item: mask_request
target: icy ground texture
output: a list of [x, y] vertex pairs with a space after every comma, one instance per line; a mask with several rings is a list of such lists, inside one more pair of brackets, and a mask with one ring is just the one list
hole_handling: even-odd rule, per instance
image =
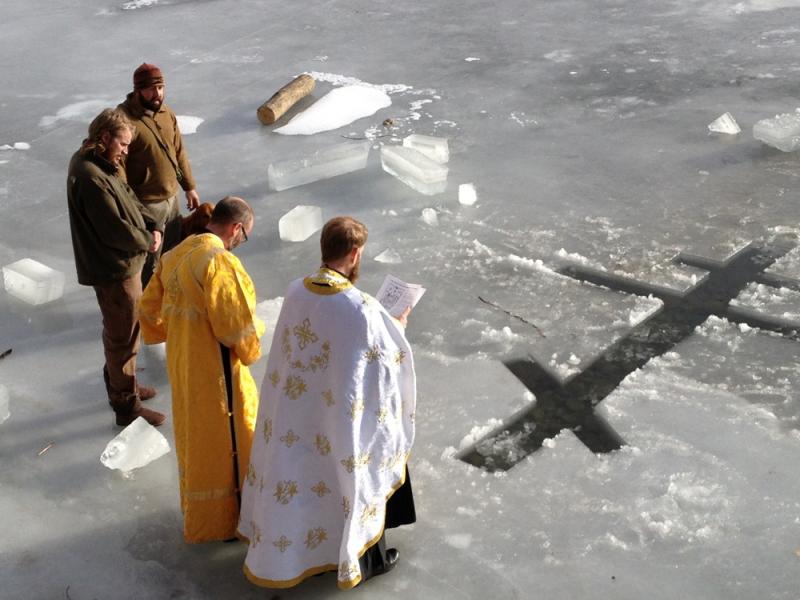
[[[0, 351], [15, 350], [0, 362], [0, 383], [8, 390], [10, 415], [0, 429], [0, 596], [17, 599], [271, 598], [245, 581], [240, 571], [245, 549], [238, 544], [184, 545], [173, 453], [124, 478], [97, 459], [116, 433], [103, 391], [99, 317], [93, 292], [75, 282], [64, 191], [66, 166], [96, 112], [125, 98], [135, 66], [146, 60], [163, 68], [171, 107], [203, 121], [186, 141], [202, 200], [237, 194], [251, 200], [258, 216], [251, 240], [236, 250], [255, 282], [261, 312], [274, 315], [288, 283], [319, 265], [317, 239], [285, 244], [278, 238], [278, 219], [296, 205], [321, 206], [324, 218], [352, 213], [371, 229], [360, 286], [374, 293], [387, 273], [428, 288], [408, 325], [419, 374], [418, 442], [410, 463], [420, 523], [389, 534], [403, 555], [396, 571], [348, 594], [373, 598], [613, 598], [796, 599], [800, 569], [797, 504], [798, 342], [712, 320], [599, 405], [628, 446], [619, 453], [594, 457], [567, 431], [503, 476], [487, 475], [451, 458], [454, 453], [535, 400], [499, 361], [525, 353], [568, 378], [657, 308], [655, 301], [578, 283], [557, 272], [568, 261], [679, 291], [692, 288], [705, 273], [674, 265], [679, 253], [723, 262], [750, 242], [763, 243], [777, 236], [798, 243], [797, 156], [768, 147], [750, 136], [756, 121], [796, 109], [800, 0], [645, 0], [370, 2], [266, 3], [254, 0], [78, 0], [53, 11], [52, 2], [5, 2], [0, 12], [0, 81], [0, 266], [28, 256], [66, 274], [64, 295], [36, 308], [0, 292]], [[449, 139], [448, 189], [437, 197], [422, 196], [382, 171], [376, 150], [364, 170], [274, 193], [267, 190], [267, 164], [356, 138], [391, 145], [414, 133]], [[335, 130], [304, 136], [280, 136], [258, 122], [255, 111], [276, 90], [301, 72], [312, 72], [318, 86], [274, 125], [280, 127], [335, 89], [367, 83], [389, 96], [392, 105]], [[786, 285], [743, 293], [738, 300], [763, 313], [793, 316], [799, 261], [794, 251], [772, 269]], [[153, 406], [170, 417], [162, 431], [172, 444], [169, 387], [159, 352], [143, 353], [141, 379], [159, 386]], [[328, 575], [284, 593], [281, 598], [339, 597]], [[735, 136], [708, 135], [707, 124], [729, 111], [743, 129]], [[481, 196], [473, 207], [457, 202], [461, 183], [473, 183]], [[389, 247], [403, 259], [395, 264], [372, 260]], [[261, 383], [263, 359], [252, 370]]]

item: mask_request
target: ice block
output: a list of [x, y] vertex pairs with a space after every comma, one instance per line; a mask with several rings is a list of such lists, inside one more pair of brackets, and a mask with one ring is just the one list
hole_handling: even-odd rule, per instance
[[288, 241], [297, 242], [305, 240], [323, 226], [321, 208], [317, 206], [312, 206], [300, 205], [295, 207], [279, 219], [279, 235], [281, 240]]
[[773, 118], [760, 120], [753, 126], [753, 137], [765, 143], [786, 152], [790, 152], [796, 150], [800, 145], [800, 115], [797, 112], [778, 115]]
[[414, 149], [420, 152], [436, 162], [442, 164], [447, 163], [449, 159], [449, 150], [447, 138], [442, 138], [418, 134], [412, 134], [403, 139], [403, 146]]
[[427, 195], [434, 195], [442, 192], [446, 189], [448, 168], [434, 161], [415, 149], [404, 146], [382, 146], [381, 151], [381, 159], [383, 169], [420, 193]]
[[477, 194], [474, 185], [470, 183], [460, 184], [459, 187], [458, 198], [460, 204], [468, 206], [474, 205], [477, 200]]
[[170, 447], [165, 437], [140, 416], [108, 443], [100, 458], [102, 464], [111, 469], [116, 469], [126, 472], [142, 467], [169, 452]]
[[268, 168], [268, 179], [270, 188], [276, 191], [283, 190], [362, 169], [366, 167], [371, 142], [367, 140], [362, 142], [346, 142], [323, 149], [304, 157], [284, 160], [270, 164]]
[[7, 388], [0, 383], [0, 425], [10, 417], [9, 394]]
[[5, 290], [10, 294], [21, 300], [30, 304], [37, 305], [56, 300], [62, 296], [64, 285], [64, 274], [30, 258], [25, 258], [2, 267]]

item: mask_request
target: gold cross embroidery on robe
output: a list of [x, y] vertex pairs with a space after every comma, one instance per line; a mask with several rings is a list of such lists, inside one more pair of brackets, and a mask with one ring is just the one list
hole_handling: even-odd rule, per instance
[[321, 482], [310, 488], [317, 496], [321, 498], [332, 492], [327, 486], [324, 481], [319, 481]]
[[279, 439], [288, 447], [286, 448], [291, 448], [294, 443], [300, 440], [300, 436], [296, 435], [290, 428], [285, 435]]
[[306, 382], [300, 377], [295, 375], [291, 375], [287, 377], [284, 387], [284, 391], [288, 397], [294, 400], [298, 399], [307, 389]]
[[281, 535], [281, 537], [277, 540], [273, 541], [273, 545], [278, 548], [281, 553], [284, 553], [289, 546], [292, 545], [292, 541], [288, 539], [285, 535]]
[[327, 539], [327, 533], [325, 529], [321, 527], [317, 527], [319, 528], [310, 529], [307, 534], [305, 544], [308, 549], [314, 549]]
[[328, 455], [331, 451], [331, 444], [328, 438], [323, 434], [317, 434], [315, 438], [315, 446], [318, 451], [320, 455], [324, 456]]
[[289, 480], [286, 481], [278, 482], [274, 495], [277, 502], [283, 505], [287, 505], [298, 492], [297, 482]]
[[364, 356], [368, 363], [372, 363], [381, 359], [383, 356], [380, 349], [376, 343], [373, 347], [366, 351]]

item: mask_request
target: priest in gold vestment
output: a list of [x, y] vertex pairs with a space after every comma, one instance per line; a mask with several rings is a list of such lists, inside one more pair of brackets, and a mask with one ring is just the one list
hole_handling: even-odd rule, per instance
[[255, 315], [256, 294], [252, 281], [231, 250], [247, 239], [254, 222], [252, 208], [241, 198], [226, 197], [215, 206], [207, 232], [191, 236], [163, 256], [142, 297], [140, 308], [141, 329], [145, 344], [166, 342], [167, 370], [171, 386], [175, 443], [179, 469], [181, 506], [184, 518], [184, 537], [187, 542], [225, 540], [234, 538], [239, 515], [241, 483], [247, 469], [258, 403], [258, 394], [248, 366], [260, 358], [260, 339], [265, 327]]

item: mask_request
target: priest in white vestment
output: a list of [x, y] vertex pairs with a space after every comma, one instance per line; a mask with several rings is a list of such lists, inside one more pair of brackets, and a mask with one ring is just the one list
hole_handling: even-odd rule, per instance
[[294, 586], [310, 576], [336, 570], [340, 589], [349, 589], [372, 576], [391, 570], [398, 558], [397, 549], [385, 549], [384, 528], [415, 522], [414, 506], [406, 464], [414, 438], [415, 378], [412, 353], [404, 333], [406, 313], [398, 320], [391, 316], [376, 299], [354, 287], [367, 234], [366, 226], [349, 217], [337, 217], [326, 224], [321, 234], [322, 266], [315, 274], [292, 282], [287, 290], [275, 332], [264, 379], [249, 468], [245, 479], [238, 533], [250, 543], [243, 571], [252, 582], [266, 587], [283, 588]]

